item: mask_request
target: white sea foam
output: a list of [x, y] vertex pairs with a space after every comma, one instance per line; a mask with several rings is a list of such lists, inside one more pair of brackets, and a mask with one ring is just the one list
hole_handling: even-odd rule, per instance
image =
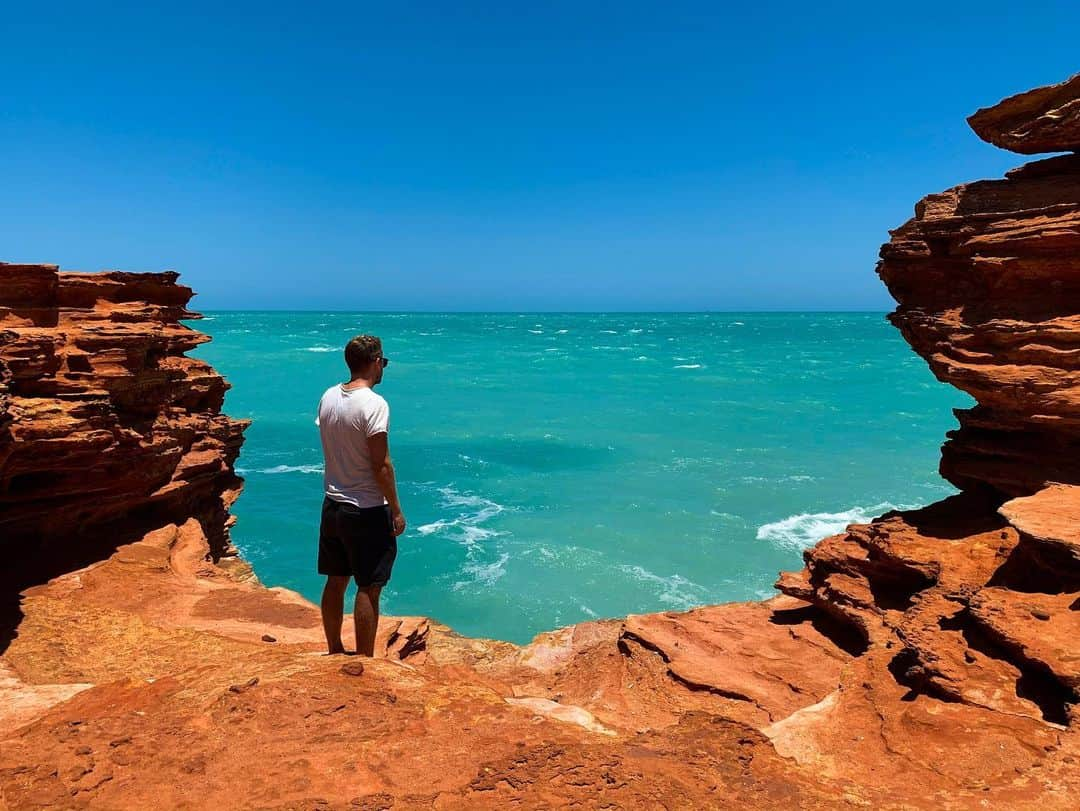
[[500, 531], [480, 526], [506, 510], [504, 506], [492, 500], [468, 493], [462, 493], [449, 486], [436, 489], [442, 497], [440, 507], [447, 510], [458, 511], [456, 516], [442, 518], [430, 523], [418, 526], [416, 531], [425, 536], [438, 535], [470, 547], [474, 546], [485, 540], [505, 534]]
[[672, 367], [678, 369], [698, 369], [702, 368], [702, 364], [681, 364]]
[[453, 591], [460, 591], [475, 585], [490, 586], [505, 575], [505, 566], [510, 558], [509, 553], [501, 553], [497, 560], [488, 563], [468, 562], [462, 566], [462, 572], [467, 575], [469, 579], [455, 582], [452, 586]]
[[557, 330], [556, 334], [566, 334], [570, 331], [566, 329], [559, 329], [561, 330]]
[[814, 481], [814, 477], [803, 474], [792, 474], [773, 478], [753, 475], [744, 476], [740, 477], [740, 481], [750, 484], [767, 482], [772, 483], [799, 482]]
[[635, 361], [646, 361], [650, 359], [646, 356], [642, 355], [643, 356], [638, 356], [632, 359]]
[[487, 466], [489, 463], [484, 459], [463, 454], [458, 454], [458, 458], [468, 465], [474, 465]]
[[543, 330], [541, 329], [531, 329], [527, 331], [534, 334], [543, 334]]
[[758, 528], [756, 535], [757, 539], [768, 541], [782, 548], [800, 550], [808, 548], [824, 538], [842, 532], [849, 524], [864, 523], [881, 514], [893, 509], [911, 509], [911, 506], [897, 506], [887, 502], [868, 507], [854, 507], [843, 512], [829, 513], [797, 514], [779, 521], [765, 524]]
[[339, 351], [339, 347], [323, 346], [302, 347], [302, 351], [317, 353], [322, 353], [335, 352]]
[[654, 573], [638, 565], [618, 565], [618, 569], [638, 581], [653, 586], [658, 598], [669, 607], [685, 610], [702, 604], [706, 598], [706, 589], [678, 574], [674, 574], [666, 577]]
[[323, 465], [319, 464], [297, 465], [285, 465], [283, 464], [255, 471], [264, 474], [298, 473], [313, 474], [322, 474], [324, 471]]
[[710, 514], [718, 518], [720, 518], [726, 521], [739, 522], [743, 521], [742, 517], [732, 513], [710, 509]]

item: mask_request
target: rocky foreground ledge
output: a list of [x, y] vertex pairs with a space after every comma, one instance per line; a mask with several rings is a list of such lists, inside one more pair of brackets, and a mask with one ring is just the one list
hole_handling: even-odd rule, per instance
[[[900, 305], [892, 319], [937, 375], [977, 399], [943, 449], [942, 473], [963, 492], [922, 510], [890, 514], [823, 541], [806, 554], [806, 569], [782, 576], [773, 600], [586, 623], [541, 635], [528, 646], [464, 638], [426, 618], [385, 618], [374, 660], [322, 656], [318, 609], [293, 592], [261, 587], [228, 545], [229, 507], [240, 486], [232, 468], [245, 426], [220, 414], [225, 384], [209, 367], [182, 354], [206, 338], [180, 324], [191, 292], [168, 274], [67, 274], [48, 266], [0, 265], [0, 544], [9, 564], [2, 581], [10, 610], [0, 667], [0, 810], [40, 808], [807, 808], [1075, 808], [1080, 792], [1080, 456], [1080, 159], [1070, 155], [1028, 165], [999, 180], [969, 184], [926, 198], [883, 250], [879, 272]], [[1024, 153], [1080, 148], [1080, 80], [1010, 98], [971, 119], [981, 137]]]

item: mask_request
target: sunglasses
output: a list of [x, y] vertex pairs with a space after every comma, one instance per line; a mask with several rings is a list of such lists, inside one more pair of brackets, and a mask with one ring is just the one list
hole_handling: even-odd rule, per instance
[[387, 367], [390, 362], [388, 358], [384, 356], [379, 356], [381, 357], [376, 358], [376, 363], [379, 363], [383, 368]]

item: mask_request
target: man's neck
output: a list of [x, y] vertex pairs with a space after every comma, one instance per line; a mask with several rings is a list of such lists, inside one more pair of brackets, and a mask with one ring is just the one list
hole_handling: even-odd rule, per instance
[[347, 390], [353, 390], [363, 388], [372, 388], [373, 390], [375, 384], [369, 378], [358, 376], [350, 379], [344, 386]]

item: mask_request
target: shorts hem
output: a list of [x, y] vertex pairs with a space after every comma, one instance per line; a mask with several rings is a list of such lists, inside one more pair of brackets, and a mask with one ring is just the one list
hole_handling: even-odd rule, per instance
[[[380, 587], [385, 587], [388, 583], [390, 579], [384, 579], [382, 580], [374, 580], [368, 583], [361, 583], [357, 581], [356, 584], [359, 588], [369, 588], [377, 586]], [[356, 580], [355, 575], [353, 578], [355, 582]]]

